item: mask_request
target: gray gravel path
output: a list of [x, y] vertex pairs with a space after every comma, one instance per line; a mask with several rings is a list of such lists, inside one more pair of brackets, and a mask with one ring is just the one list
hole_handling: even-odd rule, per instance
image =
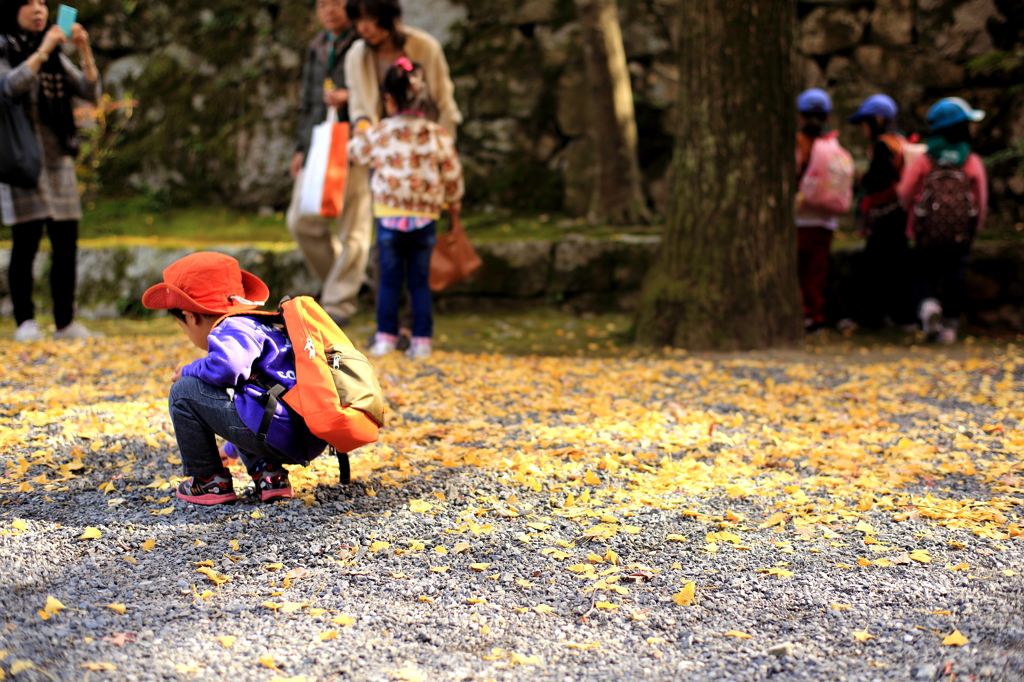
[[[46, 419], [18, 393], [40, 379], [1, 375], [0, 409], [9, 411], [0, 444], [0, 602], [0, 670], [16, 680], [270, 680], [276, 677], [327, 680], [1024, 680], [1024, 574], [1024, 541], [1007, 533], [1020, 522], [1020, 507], [1005, 502], [1004, 519], [980, 535], [927, 518], [927, 509], [906, 502], [931, 493], [937, 499], [1011, 500], [1022, 497], [1020, 459], [1010, 447], [1021, 419], [1014, 405], [953, 401], [951, 395], [1004, 377], [993, 373], [1015, 357], [995, 353], [972, 368], [960, 362], [950, 389], [908, 387], [909, 372], [936, 387], [950, 368], [931, 356], [927, 366], [813, 364], [809, 362], [660, 358], [560, 361], [563, 409], [512, 410], [523, 399], [498, 378], [509, 367], [549, 376], [553, 367], [535, 361], [440, 354], [423, 366], [392, 358], [382, 371], [397, 418], [393, 432], [355, 461], [358, 480], [351, 486], [321, 484], [288, 503], [199, 508], [175, 501], [160, 482], [178, 474], [172, 445], [113, 430], [98, 452], [62, 425], [90, 419], [117, 424], [123, 410], [160, 422], [158, 385], [91, 396], [73, 411]], [[817, 515], [807, 531], [795, 524], [799, 493], [735, 496], [720, 487], [687, 494], [688, 475], [652, 496], [667, 503], [639, 503], [626, 483], [604, 493], [558, 468], [536, 490], [516, 481], [515, 454], [527, 442], [552, 449], [551, 460], [571, 464], [575, 447], [596, 465], [606, 455], [656, 453], [663, 467], [728, 467], [729, 440], [764, 431], [731, 423], [736, 413], [757, 421], [747, 384], [768, 379], [777, 393], [800, 382], [817, 387], [833, 407], [881, 400], [892, 409], [885, 424], [865, 425], [889, 449], [907, 434], [947, 451], [970, 434], [979, 436], [975, 460], [1008, 461], [997, 491], [985, 475], [933, 469], [904, 483], [887, 509], [880, 481], [876, 507], [861, 511], [830, 498], [826, 481], [813, 452], [761, 462], [772, 477], [789, 476]], [[603, 389], [614, 399], [629, 397], [629, 377], [661, 378], [645, 399], [652, 414], [679, 415], [679, 441], [672, 447], [590, 432], [587, 441], [546, 442], [543, 427], [570, 429], [596, 418]], [[443, 453], [504, 440], [516, 446], [476, 465], [439, 466]], [[441, 393], [424, 393], [424, 381], [455, 386], [453, 401], [489, 402], [482, 415], [450, 413]], [[764, 425], [799, 438], [799, 395]], [[697, 413], [714, 416], [708, 439], [683, 429]], [[406, 469], [370, 463], [402, 451], [419, 454]], [[11, 471], [49, 449], [54, 466], [34, 466], [20, 479]], [[490, 370], [492, 378], [459, 392], [460, 379]], [[672, 600], [692, 580], [697, 588], [689, 607]], [[605, 372], [621, 378], [600, 390], [590, 381]], [[963, 647], [942, 644], [955, 629], [969, 640]], [[442, 432], [462, 424], [479, 442]], [[62, 360], [32, 355], [41, 372]], [[84, 461], [61, 480], [60, 463]], [[579, 501], [590, 487], [601, 504]], [[782, 508], [783, 523], [762, 527]], [[120, 382], [135, 370], [112, 368]], [[742, 463], [760, 452], [750, 443]], [[898, 371], [902, 390], [885, 377]], [[101, 537], [79, 539], [89, 527]]]

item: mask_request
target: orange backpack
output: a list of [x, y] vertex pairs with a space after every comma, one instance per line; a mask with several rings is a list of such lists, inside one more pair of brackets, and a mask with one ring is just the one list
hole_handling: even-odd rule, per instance
[[280, 398], [291, 413], [301, 418], [311, 434], [327, 442], [337, 452], [343, 482], [348, 483], [348, 453], [359, 447], [377, 441], [379, 429], [384, 425], [384, 399], [374, 369], [365, 356], [356, 350], [346, 335], [312, 297], [301, 296], [282, 301], [278, 313], [247, 312], [240, 315], [257, 317], [261, 322], [283, 325], [292, 345], [295, 361], [296, 383], [289, 391], [275, 381], [266, 386], [265, 377], [254, 377], [253, 381], [267, 390], [266, 414], [259, 430], [265, 434]]

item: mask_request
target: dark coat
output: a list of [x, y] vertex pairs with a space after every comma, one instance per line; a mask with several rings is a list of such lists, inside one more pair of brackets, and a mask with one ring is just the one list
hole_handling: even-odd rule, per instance
[[[337, 46], [333, 71], [328, 74], [328, 44], [325, 31], [321, 31], [309, 45], [306, 52], [303, 75], [303, 83], [296, 137], [295, 151], [305, 153], [309, 150], [313, 126], [325, 121], [327, 116], [327, 107], [323, 101], [324, 83], [329, 75], [337, 88], [346, 88], [344, 63], [346, 53], [358, 37], [354, 30], [351, 30], [349, 36]], [[339, 112], [339, 121], [348, 121], [347, 107], [342, 107]]]

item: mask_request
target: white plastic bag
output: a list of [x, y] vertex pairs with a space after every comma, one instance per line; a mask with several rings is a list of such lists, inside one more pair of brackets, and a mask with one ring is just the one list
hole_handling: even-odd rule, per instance
[[339, 123], [337, 110], [333, 107], [328, 107], [328, 116], [326, 121], [313, 128], [311, 142], [306, 159], [300, 196], [300, 214], [304, 216], [317, 216], [335, 219], [342, 212], [348, 169], [347, 145], [349, 137], [349, 123]]

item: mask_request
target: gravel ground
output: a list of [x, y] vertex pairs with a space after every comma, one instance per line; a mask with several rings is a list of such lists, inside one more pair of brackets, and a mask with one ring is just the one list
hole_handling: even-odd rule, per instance
[[1024, 360], [1012, 346], [949, 358], [930, 351], [875, 357], [634, 355], [611, 359], [525, 358], [439, 353], [425, 364], [389, 357], [378, 366], [392, 410], [382, 442], [353, 457], [354, 484], [340, 487], [334, 462], [292, 473], [299, 497], [287, 503], [194, 507], [171, 498], [178, 461], [164, 406], [166, 368], [188, 357], [177, 339], [135, 339], [0, 349], [0, 672], [17, 680], [285, 679], [326, 680], [1024, 680], [1024, 543], [1020, 526], [1024, 405], [1017, 396]]

